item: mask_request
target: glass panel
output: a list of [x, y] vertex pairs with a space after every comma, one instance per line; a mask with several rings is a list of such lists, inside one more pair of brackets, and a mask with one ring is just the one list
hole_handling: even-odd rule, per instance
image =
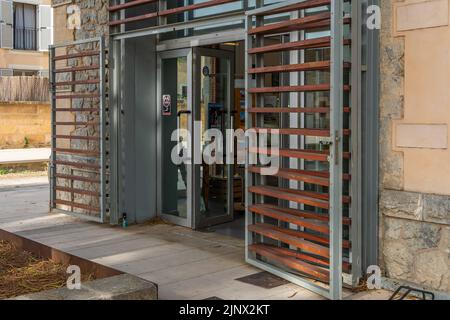
[[176, 129], [180, 129], [177, 140], [182, 143], [178, 144], [178, 148], [177, 152], [179, 156], [186, 156], [188, 151], [187, 147], [188, 117], [186, 113], [180, 113], [178, 112], [188, 110], [188, 78], [187, 57], [177, 57], [179, 58], [163, 59], [161, 68], [162, 82], [162, 95], [170, 95], [171, 99], [171, 111], [169, 115], [162, 115], [161, 125], [162, 129], [162, 188], [162, 207], [163, 213], [185, 218], [187, 217], [188, 185], [188, 172], [186, 164], [182, 163], [178, 165], [173, 162], [171, 158], [172, 149], [177, 146], [177, 141], [171, 141], [172, 134]]
[[[214, 57], [202, 56], [201, 59], [200, 104], [200, 116], [203, 133], [201, 139], [201, 146], [202, 150], [211, 150], [211, 145], [208, 149], [208, 145], [215, 142], [219, 145], [224, 146], [226, 141], [216, 141], [215, 137], [203, 134], [209, 129], [214, 129], [221, 133], [224, 140], [226, 131], [229, 126], [228, 120], [229, 94], [229, 76], [229, 59]], [[200, 170], [200, 206], [201, 218], [207, 218], [227, 214], [228, 210], [227, 206], [228, 190], [228, 171], [225, 162], [225, 151], [221, 157], [217, 149], [210, 155], [216, 158], [217, 163], [209, 164], [203, 161]]]

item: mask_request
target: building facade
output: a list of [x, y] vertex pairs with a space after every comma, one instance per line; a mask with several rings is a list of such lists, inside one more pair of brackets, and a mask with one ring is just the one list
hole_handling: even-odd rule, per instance
[[48, 47], [52, 42], [52, 13], [50, 1], [42, 0], [26, 0], [20, 1], [2, 0], [0, 10], [0, 75], [5, 76], [48, 76]]
[[[245, 239], [245, 256], [249, 263], [332, 298], [341, 298], [343, 282], [356, 287], [369, 267], [375, 265], [381, 268], [384, 286], [396, 286], [394, 280], [435, 291], [444, 297], [449, 294], [449, 223], [450, 207], [448, 146], [449, 98], [446, 90], [449, 14], [448, 0], [410, 1], [365, 1], [357, 2], [316, 0], [300, 1], [212, 1], [152, 1], [109, 2], [105, 1], [53, 1], [56, 44], [51, 51], [55, 133], [52, 174], [52, 206], [97, 221], [138, 223], [155, 217], [196, 229], [242, 220], [242, 235]], [[246, 161], [232, 164], [211, 164], [194, 158], [197, 151], [206, 149], [216, 140], [205, 138], [205, 128], [224, 132], [228, 129], [253, 130], [260, 140], [265, 132], [277, 131], [268, 145], [253, 145], [244, 138]], [[275, 158], [269, 148], [275, 146], [280, 170], [267, 174], [261, 172], [266, 168], [261, 162], [249, 163], [253, 154]], [[174, 153], [179, 156], [193, 155], [192, 162], [176, 164], [170, 158]], [[81, 74], [73, 76], [61, 75], [64, 68]], [[174, 128], [185, 132], [173, 136]], [[194, 147], [187, 144], [192, 134]]]

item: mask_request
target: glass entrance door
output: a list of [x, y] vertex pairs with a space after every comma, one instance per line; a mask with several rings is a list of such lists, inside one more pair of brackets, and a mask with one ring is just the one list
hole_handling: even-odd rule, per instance
[[194, 188], [193, 202], [194, 208], [193, 224], [195, 228], [201, 228], [231, 221], [233, 220], [233, 165], [226, 163], [226, 130], [233, 128], [233, 99], [234, 59], [233, 52], [203, 48], [194, 48], [193, 85], [194, 116], [198, 130], [194, 130], [198, 136], [194, 137], [196, 154], [201, 153], [200, 157], [196, 159], [193, 176]]
[[192, 228], [192, 212], [193, 186], [191, 157], [192, 153], [191, 133], [193, 125], [192, 104], [192, 50], [187, 49], [161, 53], [158, 58], [158, 112], [159, 116], [158, 135], [159, 154], [158, 159], [158, 183], [159, 187], [158, 204], [158, 213], [166, 220], [175, 224]]

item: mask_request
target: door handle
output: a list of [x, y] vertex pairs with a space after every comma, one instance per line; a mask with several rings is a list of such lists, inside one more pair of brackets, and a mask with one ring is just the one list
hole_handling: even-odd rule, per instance
[[191, 114], [191, 111], [189, 110], [182, 110], [177, 112], [177, 117], [179, 117], [183, 114]]

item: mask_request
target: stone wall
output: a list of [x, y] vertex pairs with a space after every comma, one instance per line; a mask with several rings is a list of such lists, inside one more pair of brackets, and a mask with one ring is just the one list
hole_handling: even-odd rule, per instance
[[35, 147], [46, 147], [50, 146], [51, 138], [51, 109], [48, 103], [15, 102], [13, 103], [0, 103], [0, 149], [12, 148]]
[[[442, 65], [428, 74], [422, 72], [419, 76], [413, 72], [418, 69], [416, 63], [429, 63], [433, 58], [426, 59], [420, 56], [419, 50], [414, 50], [411, 35], [419, 34], [425, 39], [437, 36], [443, 39], [448, 36], [443, 29], [440, 36], [435, 34], [425, 35], [429, 27], [433, 27], [432, 32], [438, 32], [435, 24], [428, 25], [433, 18], [422, 20], [420, 14], [435, 10], [434, 5], [446, 5], [440, 0], [419, 2], [408, 1], [381, 1], [382, 11], [382, 19], [380, 63], [381, 92], [380, 101], [380, 170], [380, 264], [386, 276], [398, 280], [411, 282], [429, 289], [450, 293], [450, 265], [449, 261], [450, 231], [450, 197], [444, 185], [450, 185], [450, 176], [445, 165], [439, 166], [436, 161], [446, 158], [446, 149], [438, 150], [430, 145], [423, 144], [423, 137], [408, 136], [408, 145], [400, 143], [398, 124], [408, 123], [429, 125], [437, 122], [429, 117], [439, 115], [443, 121], [450, 116], [450, 100], [442, 101], [441, 106], [433, 101], [433, 97], [426, 97], [429, 90], [419, 84], [426, 81], [431, 86], [438, 87], [440, 76], [450, 71], [442, 67], [443, 61], [435, 55], [435, 64]], [[414, 44], [432, 52], [440, 41], [430, 41], [424, 46], [423, 41]], [[414, 106], [415, 101], [423, 101], [421, 110]], [[436, 98], [446, 100], [442, 93]], [[445, 137], [437, 137], [431, 141], [438, 140]], [[435, 108], [443, 107], [444, 111]], [[403, 31], [399, 33], [399, 25]], [[430, 15], [436, 17], [442, 15]]]

